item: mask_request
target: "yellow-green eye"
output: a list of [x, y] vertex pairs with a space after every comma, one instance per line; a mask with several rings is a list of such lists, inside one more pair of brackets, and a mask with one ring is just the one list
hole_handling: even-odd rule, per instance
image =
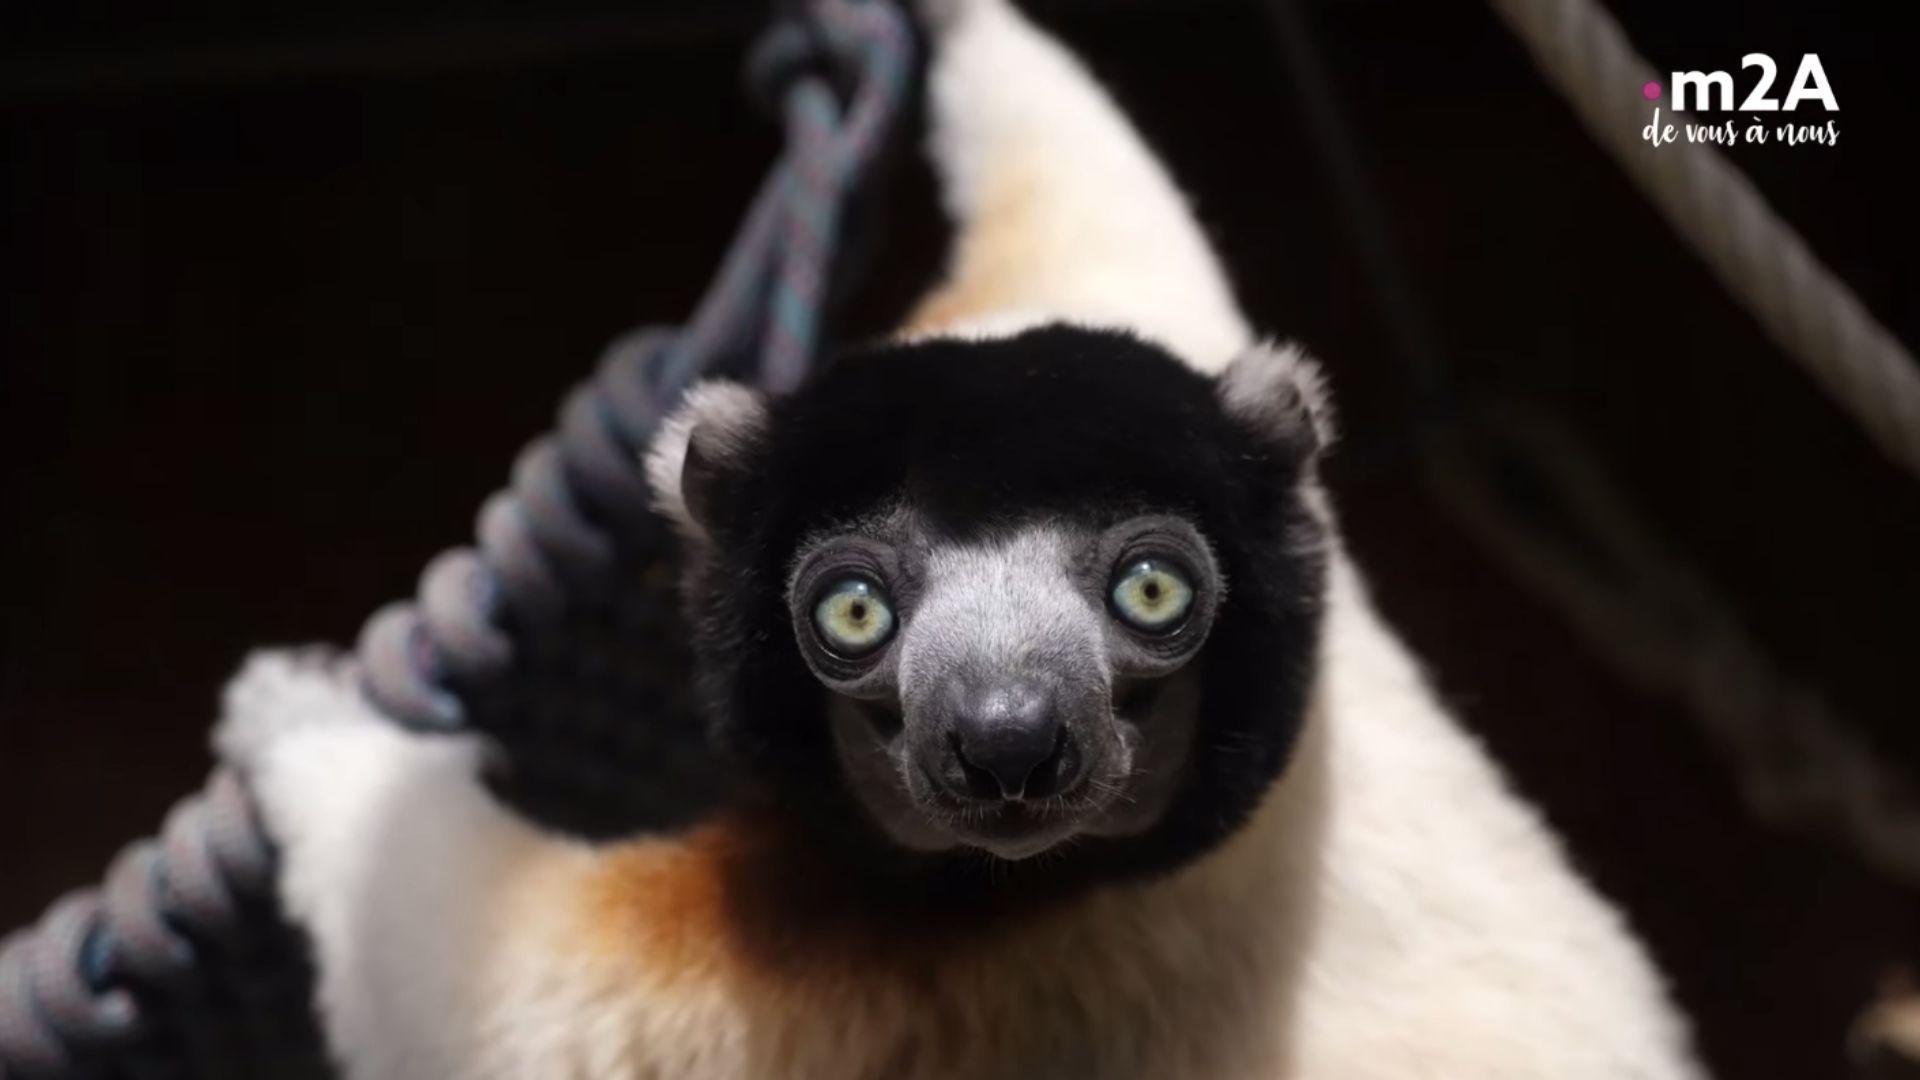
[[895, 616], [887, 598], [877, 583], [865, 578], [849, 577], [838, 580], [823, 592], [814, 607], [813, 622], [824, 644], [835, 653], [846, 658], [855, 658], [871, 653], [886, 643], [895, 628]]
[[1113, 608], [1119, 618], [1133, 628], [1148, 633], [1164, 633], [1177, 628], [1191, 611], [1194, 600], [1194, 590], [1187, 578], [1179, 569], [1163, 561], [1147, 558], [1125, 565], [1116, 576], [1110, 595]]

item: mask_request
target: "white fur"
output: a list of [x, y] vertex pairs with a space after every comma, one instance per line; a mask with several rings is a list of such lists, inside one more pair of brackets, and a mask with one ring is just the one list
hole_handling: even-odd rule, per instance
[[1902, 1062], [1920, 1063], [1920, 993], [1910, 991], [1889, 993], [1868, 1009], [1856, 1022], [1849, 1034], [1848, 1042], [1850, 1051], [1856, 1061], [1870, 1060], [1878, 1056]]
[[753, 430], [764, 420], [765, 406], [758, 394], [742, 385], [722, 380], [712, 380], [691, 386], [678, 408], [670, 414], [651, 444], [643, 462], [651, 490], [655, 493], [655, 508], [678, 526], [684, 535], [698, 539], [704, 531], [689, 510], [681, 480], [696, 426], [701, 429], [702, 446], [709, 452], [724, 456], [749, 439]]
[[1536, 814], [1513, 795], [1484, 753], [1439, 706], [1410, 656], [1374, 614], [1358, 575], [1344, 558], [1336, 562], [1325, 653], [1329, 676], [1323, 705], [1332, 719], [1329, 787], [1333, 794], [1308, 992], [1303, 999], [1304, 1076], [1379, 1077], [1683, 1077], [1697, 1075], [1684, 1032], [1660, 982], [1618, 916], [1574, 874]]
[[[704, 962], [657, 960], [687, 944], [607, 917], [608, 867], [672, 856], [670, 840], [599, 850], [541, 835], [491, 802], [473, 779], [479, 748], [467, 740], [406, 736], [371, 715], [339, 668], [284, 654], [254, 658], [230, 690], [220, 747], [247, 771], [285, 855], [282, 894], [315, 938], [327, 1030], [353, 1077], [773, 1078], [1046, 1076], [1517, 1080], [1681, 1080], [1697, 1076], [1683, 1030], [1653, 970], [1614, 911], [1572, 873], [1552, 836], [1436, 699], [1404, 648], [1376, 617], [1360, 578], [1335, 543], [1324, 649], [1307, 730], [1291, 766], [1247, 827], [1219, 851], [1156, 883], [1103, 891], [1042, 925], [899, 988], [840, 987], [811, 998]], [[954, 285], [965, 286], [968, 242], [1007, 176], [1026, 186], [1040, 232], [1020, 245], [1021, 316], [1134, 326], [1169, 344], [1201, 369], [1218, 370], [1253, 342], [1220, 271], [1172, 185], [1080, 66], [1000, 0], [951, 0], [932, 6], [942, 28], [933, 85], [936, 150], [964, 236]], [[915, 333], [964, 333], [1008, 322], [988, 281], [963, 288]], [[652, 466], [674, 480], [671, 447]]]
[[1127, 328], [1152, 338], [1206, 371], [1217, 371], [1254, 339], [1234, 300], [1227, 278], [1172, 180], [1080, 61], [1002, 0], [963, 0], [939, 5], [937, 53], [928, 88], [934, 118], [930, 149], [943, 179], [946, 207], [958, 221], [991, 226], [960, 239], [954, 258], [955, 284], [965, 288], [970, 278], [996, 293], [996, 304], [946, 328], [983, 335], [1004, 334], [1049, 320]]
[[1227, 410], [1245, 420], [1281, 433], [1298, 432], [1313, 450], [1324, 450], [1336, 436], [1333, 409], [1323, 373], [1298, 345], [1262, 343], [1237, 356], [1219, 377], [1219, 392]]
[[492, 802], [475, 780], [480, 748], [470, 738], [415, 738], [372, 713], [344, 667], [317, 665], [298, 655], [263, 653], [252, 657], [226, 693], [226, 717], [216, 739], [222, 754], [245, 765], [263, 813], [285, 856], [280, 888], [290, 913], [310, 930], [320, 962], [319, 1000], [331, 1039], [356, 1076], [476, 1076], [462, 1050], [471, 1042], [469, 1024], [487, 1012], [487, 972], [503, 954], [493, 943], [514, 940], [518, 929], [497, 924], [492, 916], [517, 877], [542, 856], [548, 843]]

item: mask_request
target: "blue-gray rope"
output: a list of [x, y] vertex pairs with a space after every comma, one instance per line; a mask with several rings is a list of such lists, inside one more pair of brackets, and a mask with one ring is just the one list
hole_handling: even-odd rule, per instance
[[[537, 629], [558, 619], [569, 601], [605, 591], [627, 545], [654, 540], [641, 458], [656, 426], [694, 379], [757, 351], [757, 381], [773, 392], [789, 391], [804, 378], [815, 349], [825, 288], [832, 271], [842, 201], [874, 159], [908, 90], [910, 36], [902, 15], [888, 3], [818, 0], [798, 8], [806, 17], [782, 20], [755, 51], [749, 70], [758, 92], [785, 103], [786, 155], [766, 181], [708, 295], [684, 331], [641, 330], [613, 344], [593, 379], [566, 399], [557, 431], [533, 442], [519, 458], [510, 488], [487, 501], [478, 520], [478, 547], [451, 550], [429, 564], [415, 600], [389, 606], [368, 622], [358, 649], [367, 688], [376, 705], [403, 723], [424, 728], [459, 729], [471, 719], [452, 685], [476, 685], [514, 666], [517, 647], [507, 621]], [[836, 74], [856, 88], [843, 111], [830, 84]]]
[[[320, 1076], [326, 1062], [313, 1024], [281, 1017], [287, 998], [244, 989], [251, 983], [304, 984], [305, 964], [297, 934], [273, 916], [274, 859], [269, 841], [240, 782], [224, 770], [170, 813], [158, 839], [134, 842], [114, 861], [102, 889], [76, 891], [54, 904], [36, 927], [14, 933], [0, 944], [0, 1078], [27, 1080], [93, 1075], [110, 1063], [133, 1075], [246, 1075], [249, 1063], [271, 1062], [275, 1076]], [[223, 1025], [208, 1024], [210, 1005], [233, 1014]], [[258, 1045], [260, 1033], [278, 1027], [272, 1045]], [[234, 1001], [238, 993], [252, 993], [253, 1001]]]
[[[592, 645], [675, 645], [672, 583], [649, 569], [671, 554], [666, 531], [650, 509], [641, 458], [655, 428], [692, 382], [713, 371], [742, 375], [777, 393], [797, 387], [813, 363], [829, 286], [836, 280], [842, 211], [873, 165], [908, 95], [913, 50], [906, 18], [887, 0], [806, 0], [788, 5], [749, 59], [749, 79], [760, 100], [778, 103], [786, 129], [785, 152], [764, 183], [709, 291], [685, 328], [635, 331], [611, 345], [593, 378], [565, 399], [556, 431], [531, 443], [514, 466], [509, 487], [483, 505], [474, 546], [446, 552], [428, 564], [415, 600], [386, 607], [367, 622], [357, 654], [368, 698], [399, 723], [430, 730], [489, 730], [478, 713], [515, 711], [530, 718], [529, 760], [548, 747], [567, 782], [584, 784], [653, 750], [645, 729], [670, 703], [646, 696], [684, 688], [685, 668], [666, 665], [631, 680], [640, 692], [621, 695], [598, 668], [619, 666]], [[55, 904], [38, 924], [0, 942], [0, 1080], [37, 1080], [110, 1073], [146, 1076], [321, 1076], [327, 1069], [305, 995], [303, 942], [277, 911], [273, 846], [241, 783], [224, 769], [171, 814], [158, 839], [133, 844], [115, 861], [102, 889], [77, 892]], [[544, 702], [566, 697], [540, 663], [542, 650], [568, 653], [574, 695], [614, 699], [590, 722]], [[624, 741], [628, 755], [598, 755], [592, 740], [568, 739], [566, 727]], [[292, 985], [302, 1016], [290, 1023], [262, 1006], [285, 1006]], [[583, 630], [577, 613], [590, 607], [599, 621]], [[237, 1026], [210, 1015], [220, 1010], [242, 1014]], [[533, 685], [500, 689], [531, 670]]]

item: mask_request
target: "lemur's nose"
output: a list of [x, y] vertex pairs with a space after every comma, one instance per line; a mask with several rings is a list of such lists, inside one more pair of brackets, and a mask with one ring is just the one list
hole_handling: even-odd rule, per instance
[[1076, 776], [1079, 755], [1051, 689], [1037, 682], [1000, 682], [972, 693], [957, 714], [949, 738], [965, 782], [965, 794], [984, 799], [1045, 798], [1069, 786]]

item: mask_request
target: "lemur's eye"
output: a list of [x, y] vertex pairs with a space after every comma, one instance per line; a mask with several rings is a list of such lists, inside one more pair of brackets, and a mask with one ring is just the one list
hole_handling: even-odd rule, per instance
[[848, 659], [858, 658], [874, 652], [888, 641], [895, 627], [895, 617], [888, 598], [877, 583], [865, 577], [845, 577], [836, 581], [823, 591], [813, 610], [814, 625], [825, 645], [835, 654]]
[[1110, 595], [1114, 613], [1131, 628], [1150, 634], [1171, 632], [1182, 623], [1193, 607], [1194, 589], [1185, 574], [1175, 566], [1159, 559], [1143, 558], [1124, 564], [1116, 574]]

